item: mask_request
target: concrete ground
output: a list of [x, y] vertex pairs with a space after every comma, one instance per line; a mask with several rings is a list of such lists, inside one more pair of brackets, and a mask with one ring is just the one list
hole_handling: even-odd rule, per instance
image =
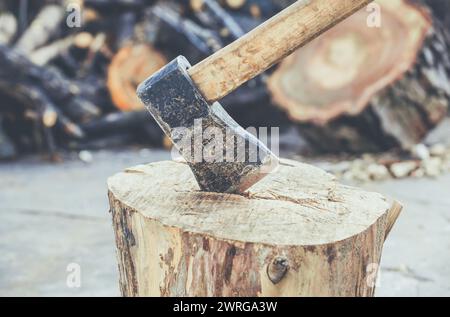
[[[84, 163], [77, 159], [67, 159], [63, 164], [45, 163], [38, 159], [28, 159], [17, 162], [0, 164], [0, 296], [119, 296], [114, 240], [106, 195], [106, 177], [133, 165], [171, 158], [165, 151], [137, 150], [122, 151], [105, 151], [93, 153], [92, 162]], [[363, 186], [400, 200], [405, 205], [405, 209], [385, 245], [380, 282], [377, 291], [377, 296], [450, 296], [450, 174], [435, 180], [427, 179], [410, 179], [367, 184]], [[82, 285], [77, 286], [77, 271]]]

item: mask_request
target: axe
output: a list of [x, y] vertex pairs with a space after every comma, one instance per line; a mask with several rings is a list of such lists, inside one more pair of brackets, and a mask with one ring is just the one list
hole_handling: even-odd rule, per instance
[[181, 55], [140, 84], [137, 90], [138, 96], [189, 165], [202, 191], [229, 193], [242, 193], [278, 167], [278, 158], [260, 141], [241, 127], [231, 118], [217, 101], [248, 81], [266, 70], [296, 50], [371, 2], [373, 0], [299, 0], [263, 24], [194, 66]]

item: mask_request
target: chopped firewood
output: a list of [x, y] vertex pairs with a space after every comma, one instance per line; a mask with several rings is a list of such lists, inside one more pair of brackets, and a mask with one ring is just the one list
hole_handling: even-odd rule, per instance
[[57, 41], [55, 41], [48, 45], [38, 49], [30, 53], [29, 57], [32, 62], [38, 65], [45, 65], [54, 58], [58, 56], [69, 49], [69, 47], [74, 44], [74, 39], [73, 35], [68, 37]]
[[77, 60], [77, 55], [86, 55], [95, 39], [92, 34], [86, 32], [82, 32], [75, 35], [70, 35], [64, 38], [57, 40], [30, 53], [29, 56], [30, 60], [37, 65], [44, 66], [56, 61], [63, 63], [64, 65], [63, 69], [67, 72], [81, 75], [84, 68], [80, 68], [80, 64]]
[[136, 137], [135, 133], [125, 133], [121, 132], [113, 134], [96, 138], [92, 138], [84, 140], [76, 141], [70, 141], [65, 144], [64, 147], [70, 150], [77, 150], [75, 151], [84, 150], [98, 150], [108, 148], [120, 147], [127, 146], [131, 144], [135, 141]]
[[[61, 73], [55, 69], [42, 67], [34, 64], [28, 59], [17, 51], [0, 44], [0, 65], [2, 65], [0, 72], [0, 81], [12, 83], [15, 81], [19, 84], [25, 84], [26, 81], [33, 82], [37, 82], [45, 93], [56, 102], [67, 115], [73, 119], [79, 121], [87, 120], [100, 114], [99, 108], [84, 98], [80, 87], [68, 79]], [[15, 77], [9, 75], [14, 73]]]
[[287, 112], [293, 120], [300, 123], [300, 129], [316, 148], [326, 151], [348, 151], [355, 152], [384, 150], [396, 146], [408, 148], [417, 143], [446, 115], [450, 97], [450, 86], [446, 71], [450, 65], [443, 64], [449, 58], [449, 47], [443, 38], [441, 29], [432, 23], [432, 17], [424, 8], [413, 5], [404, 0], [382, 0], [378, 2], [382, 7], [382, 28], [367, 26], [368, 13], [363, 10], [343, 22], [285, 60], [269, 80], [269, 88], [276, 104]]
[[96, 63], [101, 56], [106, 56], [110, 58], [111, 53], [106, 46], [106, 38], [107, 38], [106, 34], [101, 32], [96, 35], [91, 42], [86, 54], [86, 57], [77, 73], [78, 77], [84, 77], [92, 71]]
[[131, 126], [134, 130], [146, 124], [152, 124], [152, 120], [149, 120], [149, 114], [145, 111], [131, 111], [129, 112], [116, 112], [108, 114], [100, 118], [82, 124], [82, 128], [88, 135], [95, 136], [99, 136], [106, 135], [112, 132], [129, 131]]
[[[18, 154], [43, 151], [53, 154], [70, 143], [80, 150], [85, 146], [94, 148], [133, 143], [163, 145], [162, 132], [149, 116], [140, 116], [142, 105], [134, 93], [138, 84], [178, 55], [183, 55], [195, 64], [268, 19], [296, 0], [166, 0], [50, 0], [46, 1], [8, 0], [0, 3], [0, 115], [3, 119], [3, 135], [8, 136]], [[449, 98], [447, 78], [450, 73], [449, 32], [443, 32], [444, 28], [450, 29], [446, 15], [448, 4], [435, 0], [413, 0], [420, 3], [427, 3], [433, 10], [434, 16], [424, 13], [416, 7], [396, 0], [388, 5], [398, 10], [383, 9], [381, 29], [367, 27], [365, 21], [370, 13], [362, 11], [359, 19], [365, 24], [346, 38], [334, 29], [325, 35], [324, 45], [313, 44], [284, 63], [272, 77], [274, 69], [253, 80], [221, 100], [224, 107], [242, 126], [278, 126], [282, 130], [299, 125], [301, 134], [315, 144], [315, 148], [336, 151], [380, 150], [399, 146], [408, 147], [412, 140], [418, 140], [442, 118]], [[68, 5], [81, 7], [81, 27], [70, 27], [65, 21]], [[328, 99], [333, 106], [341, 97], [355, 105], [341, 110], [323, 105]], [[321, 58], [331, 50], [339, 57]], [[292, 99], [299, 104], [299, 109], [285, 102]], [[369, 96], [365, 105], [358, 96]], [[381, 173], [381, 168], [373, 167], [374, 173]], [[270, 92], [265, 80], [270, 77]], [[282, 79], [273, 85], [273, 77]], [[363, 70], [361, 62], [370, 65]], [[340, 82], [344, 88], [334, 89]], [[432, 29], [431, 18], [435, 18]], [[385, 86], [373, 84], [383, 82]]]
[[250, 12], [253, 17], [258, 17], [258, 18], [260, 17], [262, 13], [261, 12], [260, 7], [255, 4], [252, 4], [250, 7]]
[[241, 27], [226, 10], [223, 9], [216, 1], [212, 0], [204, 0], [204, 7], [211, 12], [213, 16], [217, 19], [221, 21], [222, 27], [226, 29], [232, 36], [233, 40], [237, 39], [241, 37], [245, 34], [244, 30]]
[[28, 54], [37, 48], [43, 45], [53, 36], [57, 33], [65, 15], [65, 13], [62, 7], [58, 5], [48, 5], [43, 8], [23, 35], [19, 39], [15, 46], [16, 48], [25, 54]]
[[235, 12], [243, 14], [247, 14], [254, 18], [258, 19], [260, 18], [267, 19], [271, 17], [281, 10], [294, 3], [297, 0], [263, 0], [265, 1], [257, 0], [222, 0], [225, 6]]
[[199, 12], [203, 9], [204, 1], [205, 0], [190, 0], [190, 5], [191, 9], [195, 12]]
[[0, 16], [0, 44], [9, 44], [12, 39], [15, 35], [17, 31], [17, 21], [15, 17], [11, 13], [5, 12], [7, 13], [1, 13]]
[[[213, 30], [203, 27], [192, 20], [184, 18], [178, 10], [181, 9], [167, 3], [159, 3], [153, 7], [151, 12], [152, 18], [157, 19], [161, 22], [160, 25], [157, 43], [159, 45], [173, 48], [174, 50], [183, 51], [185, 56], [193, 62], [198, 61], [218, 50], [225, 45], [219, 35], [219, 30]], [[190, 49], [195, 52], [189, 52]]]
[[90, 47], [94, 40], [94, 38], [92, 34], [87, 32], [81, 32], [74, 36], [73, 43], [75, 47], [82, 49], [87, 49]]
[[246, 0], [225, 0], [226, 5], [230, 8], [236, 10], [240, 9], [245, 4]]
[[126, 111], [143, 109], [143, 106], [136, 95], [136, 89], [139, 83], [168, 63], [163, 55], [151, 46], [146, 44], [137, 44], [135, 45], [128, 45], [120, 49], [118, 53], [114, 56], [112, 61], [108, 69], [107, 85], [111, 94], [112, 99], [117, 108]]
[[84, 5], [88, 7], [94, 7], [100, 9], [115, 9], [119, 8], [123, 10], [126, 9], [137, 9], [142, 8], [145, 4], [146, 0], [84, 0]]
[[0, 90], [17, 100], [21, 101], [21, 105], [31, 105], [32, 109], [38, 114], [36, 117], [44, 127], [51, 128], [58, 124], [66, 133], [68, 136], [76, 138], [84, 138], [84, 132], [74, 123], [64, 115], [60, 109], [52, 102], [41, 88], [30, 83], [11, 83], [4, 81], [0, 78]]

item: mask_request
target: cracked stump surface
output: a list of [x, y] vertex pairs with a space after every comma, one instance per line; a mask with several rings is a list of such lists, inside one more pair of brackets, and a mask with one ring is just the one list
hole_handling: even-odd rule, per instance
[[[339, 184], [334, 176], [310, 165], [288, 160], [281, 160], [279, 168], [241, 195], [201, 192], [187, 164], [167, 161], [133, 167], [108, 178], [108, 188], [118, 251], [121, 293], [126, 296], [359, 296], [372, 296], [374, 291], [370, 267], [379, 264], [384, 242], [402, 208], [397, 202], [385, 199], [382, 195]], [[286, 263], [283, 265], [273, 265], [267, 270], [271, 263]]]
[[[15, 295], [44, 296], [58, 295], [67, 296], [97, 296], [106, 295], [115, 296], [120, 294], [114, 240], [106, 193], [106, 178], [132, 165], [170, 159], [170, 154], [162, 151], [103, 151], [93, 153], [93, 161], [87, 165], [71, 158], [60, 164], [43, 163], [38, 157], [11, 163], [0, 163], [0, 274], [0, 295], [7, 296]], [[450, 198], [447, 193], [450, 186], [450, 174], [436, 179], [409, 179], [368, 184], [367, 190], [379, 192], [399, 200], [405, 207], [385, 244], [381, 265], [381, 279], [375, 295], [382, 296], [450, 296]], [[71, 263], [79, 263], [81, 267], [81, 288], [67, 288], [66, 281], [68, 274], [66, 266]]]

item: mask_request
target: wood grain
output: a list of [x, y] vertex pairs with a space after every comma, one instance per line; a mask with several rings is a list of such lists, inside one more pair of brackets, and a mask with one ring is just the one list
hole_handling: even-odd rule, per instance
[[408, 149], [419, 143], [446, 116], [450, 103], [450, 78], [443, 69], [450, 71], [450, 47], [445, 38], [445, 30], [429, 12], [427, 8], [407, 0], [377, 0], [381, 13], [381, 27], [366, 28], [368, 12], [361, 10], [284, 60], [270, 76], [267, 82], [274, 104], [287, 113], [292, 121], [297, 122], [302, 135], [316, 150], [328, 152], [347, 152], [360, 153], [386, 151], [395, 147]]
[[366, 27], [368, 13], [363, 9], [325, 34], [319, 37], [302, 49], [285, 59], [269, 79], [268, 86], [276, 104], [288, 112], [294, 121], [324, 124], [344, 114], [356, 115], [362, 112], [376, 94], [397, 81], [414, 66], [426, 36], [431, 30], [432, 22], [427, 12], [405, 0], [378, 0], [382, 16], [382, 27], [378, 28]]
[[162, 162], [133, 167], [108, 179], [109, 196], [118, 253], [121, 292], [125, 296], [372, 296], [374, 292], [373, 278], [377, 275], [369, 269], [379, 264], [384, 241], [400, 213], [401, 207], [398, 203], [386, 200], [383, 196], [339, 184], [333, 176], [317, 168], [292, 161], [282, 160], [280, 169], [254, 186], [244, 195], [230, 195], [200, 192], [187, 164], [172, 162]]
[[261, 73], [293, 52], [366, 5], [374, 0], [341, 0], [337, 1], [319, 0], [300, 0], [295, 3], [241, 38], [189, 69], [189, 74], [205, 98], [210, 102], [217, 101], [231, 92], [247, 81]]

